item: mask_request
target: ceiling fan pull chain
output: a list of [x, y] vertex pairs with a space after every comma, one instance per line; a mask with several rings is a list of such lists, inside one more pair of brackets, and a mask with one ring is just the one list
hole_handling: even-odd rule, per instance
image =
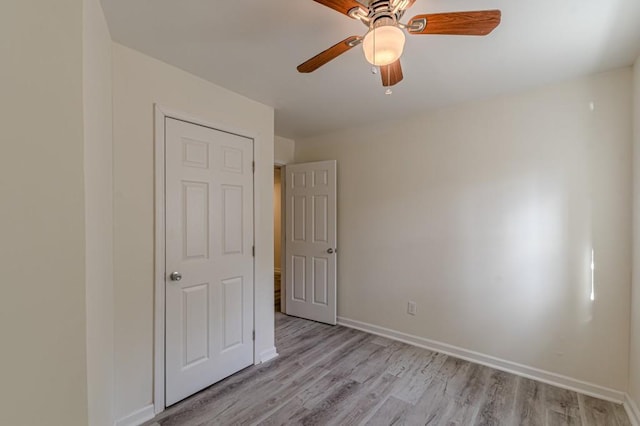
[[[391, 95], [393, 92], [391, 88], [390, 79], [391, 74], [390, 70], [388, 70], [387, 75], [387, 86], [389, 86], [385, 91], [385, 95]], [[386, 66], [389, 67], [390, 69], [390, 66]]]

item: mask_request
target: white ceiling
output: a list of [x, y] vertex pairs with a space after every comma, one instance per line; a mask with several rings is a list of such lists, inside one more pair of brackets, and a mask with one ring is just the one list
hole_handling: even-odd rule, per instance
[[247, 97], [276, 108], [276, 134], [294, 139], [359, 124], [417, 114], [424, 110], [510, 92], [582, 75], [630, 65], [640, 53], [640, 0], [417, 0], [403, 20], [420, 13], [492, 9], [502, 9], [502, 24], [487, 37], [442, 36], [408, 36], [402, 62], [405, 79], [394, 88], [393, 96], [385, 96], [378, 74], [373, 76], [359, 46], [309, 75], [296, 72], [297, 65], [348, 36], [365, 34], [366, 29], [363, 25], [311, 0], [102, 0], [113, 39]]

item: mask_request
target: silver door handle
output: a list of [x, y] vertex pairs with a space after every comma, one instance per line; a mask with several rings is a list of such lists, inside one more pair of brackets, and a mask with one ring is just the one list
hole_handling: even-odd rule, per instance
[[170, 275], [171, 282], [172, 281], [180, 281], [182, 278], [182, 274], [179, 272], [172, 272]]
[[334, 249], [333, 248], [329, 248], [328, 250], [327, 248], [327, 252], [328, 254], [332, 254], [334, 253]]

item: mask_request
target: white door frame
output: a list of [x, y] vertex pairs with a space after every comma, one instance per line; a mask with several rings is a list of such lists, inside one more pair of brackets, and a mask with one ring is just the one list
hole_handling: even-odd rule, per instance
[[[255, 162], [255, 147], [258, 135], [248, 131], [205, 120], [155, 104], [155, 161], [155, 246], [154, 255], [155, 259], [154, 278], [154, 372], [153, 399], [154, 411], [156, 415], [164, 411], [165, 407], [165, 122], [166, 118], [171, 118], [248, 138], [253, 140], [253, 158]], [[256, 331], [255, 323], [256, 319], [255, 296], [256, 292], [255, 285], [256, 281], [255, 260], [254, 256], [254, 274], [253, 327]], [[255, 173], [253, 179], [254, 217], [254, 242], [255, 240], [255, 210], [257, 194], [255, 187]], [[254, 342], [254, 364], [260, 362], [260, 356], [257, 352], [256, 338]]]
[[280, 246], [281, 254], [280, 270], [281, 280], [281, 298], [280, 309], [281, 313], [286, 314], [286, 302], [285, 298], [286, 294], [286, 290], [284, 285], [286, 273], [286, 266], [284, 252], [286, 240], [285, 235], [285, 228], [286, 224], [285, 217], [286, 212], [284, 191], [285, 185], [285, 169], [286, 163], [275, 161], [274, 164], [274, 168], [279, 167], [281, 171], [281, 177], [280, 175], [281, 182], [280, 205], [281, 220], [280, 221], [281, 227], [280, 238], [281, 242]]

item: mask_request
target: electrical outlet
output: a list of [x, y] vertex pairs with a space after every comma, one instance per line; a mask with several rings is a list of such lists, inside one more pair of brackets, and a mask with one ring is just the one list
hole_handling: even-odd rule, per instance
[[416, 303], [412, 301], [409, 301], [407, 307], [407, 313], [410, 315], [416, 315]]

